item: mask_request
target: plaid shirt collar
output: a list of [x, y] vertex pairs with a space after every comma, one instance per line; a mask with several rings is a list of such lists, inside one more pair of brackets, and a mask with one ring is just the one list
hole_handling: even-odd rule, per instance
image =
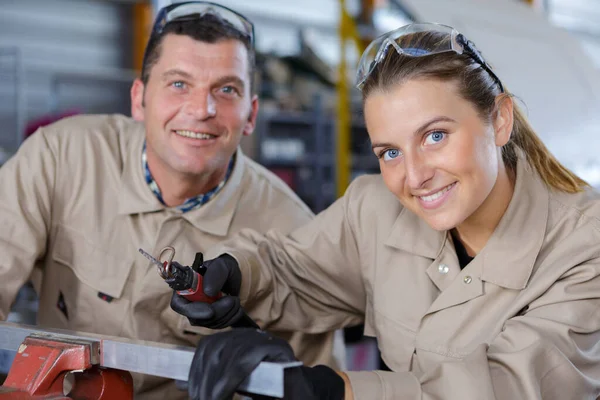
[[[223, 187], [229, 178], [233, 169], [235, 162], [235, 154], [231, 159], [229, 163], [225, 177], [217, 186], [208, 192], [188, 199], [182, 204], [175, 207], [183, 213], [189, 212], [198, 208], [210, 201]], [[159, 188], [156, 182], [152, 176], [147, 163], [146, 142], [144, 141], [142, 152], [142, 165], [146, 182], [151, 190], [160, 202], [162, 204], [166, 206]]]

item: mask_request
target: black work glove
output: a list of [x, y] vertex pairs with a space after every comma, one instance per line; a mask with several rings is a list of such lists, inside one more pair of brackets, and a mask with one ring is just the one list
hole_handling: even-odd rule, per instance
[[[220, 332], [203, 338], [196, 349], [189, 374], [188, 394], [192, 400], [230, 400], [239, 386], [262, 361], [279, 362], [288, 362], [297, 361], [292, 349], [287, 342], [266, 332], [248, 328], [242, 328], [224, 332]], [[343, 400], [345, 395], [344, 380], [334, 371], [328, 367], [320, 365], [313, 368], [303, 366], [290, 368], [285, 375], [285, 389], [284, 399], [293, 400]], [[264, 399], [267, 397], [251, 395], [255, 399]]]
[[231, 255], [225, 254], [214, 259], [205, 261], [203, 265], [207, 268], [203, 278], [203, 290], [206, 295], [215, 296], [220, 292], [228, 294], [211, 304], [202, 302], [191, 302], [174, 292], [170, 304], [172, 309], [176, 312], [187, 317], [191, 325], [205, 327], [213, 329], [222, 329], [233, 325], [246, 314], [240, 304], [239, 295], [241, 284], [241, 272], [237, 262]]

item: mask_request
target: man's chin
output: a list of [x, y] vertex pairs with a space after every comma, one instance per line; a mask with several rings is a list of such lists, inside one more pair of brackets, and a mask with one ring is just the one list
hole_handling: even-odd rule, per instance
[[178, 168], [178, 172], [179, 172], [184, 175], [193, 176], [202, 176], [210, 174], [214, 172], [214, 168], [210, 168], [207, 166], [188, 166], [190, 165], [181, 168]]

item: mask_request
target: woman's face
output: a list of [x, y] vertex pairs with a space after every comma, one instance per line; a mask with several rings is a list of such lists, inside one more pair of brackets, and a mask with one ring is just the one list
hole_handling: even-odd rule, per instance
[[403, 205], [425, 220], [435, 230], [447, 230], [457, 227], [474, 214], [484, 203], [495, 186], [500, 168], [503, 168], [500, 147], [507, 142], [511, 134], [503, 131], [502, 121], [491, 123], [482, 119], [473, 105], [459, 95], [456, 83], [429, 79], [414, 79], [385, 91], [374, 91], [365, 100], [365, 117], [374, 153], [379, 159], [382, 176], [389, 190], [396, 195]]

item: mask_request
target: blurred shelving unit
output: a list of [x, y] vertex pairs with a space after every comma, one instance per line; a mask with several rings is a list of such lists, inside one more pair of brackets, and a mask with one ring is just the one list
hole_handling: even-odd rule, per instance
[[[259, 145], [256, 157], [257, 161], [284, 179], [290, 186], [314, 212], [320, 212], [336, 200], [335, 172], [338, 164], [336, 156], [336, 122], [334, 117], [324, 111], [320, 97], [315, 95], [313, 111], [287, 111], [263, 112], [259, 117], [256, 134]], [[379, 173], [379, 164], [371, 150], [366, 129], [360, 113], [355, 113], [351, 121], [351, 173], [352, 177], [368, 173]]]

